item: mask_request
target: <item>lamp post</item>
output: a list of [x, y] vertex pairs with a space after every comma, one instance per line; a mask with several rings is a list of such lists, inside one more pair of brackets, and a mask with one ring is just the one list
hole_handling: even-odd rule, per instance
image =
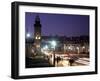
[[55, 53], [56, 41], [52, 41], [51, 43], [53, 50], [53, 63], [55, 67]]

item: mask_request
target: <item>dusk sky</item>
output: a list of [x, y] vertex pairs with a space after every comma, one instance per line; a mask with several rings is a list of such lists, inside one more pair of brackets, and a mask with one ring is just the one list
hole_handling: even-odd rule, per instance
[[38, 14], [40, 18], [40, 22], [42, 26], [41, 29], [42, 27], [42, 36], [55, 35], [57, 35], [64, 36], [64, 35], [69, 37], [70, 36], [76, 36], [85, 35], [89, 35], [89, 16], [87, 15], [88, 16], [84, 15], [79, 15], [63, 14], [57, 14], [37, 13], [26, 12], [25, 15], [25, 19], [26, 33], [30, 33], [33, 38], [34, 32], [34, 27], [35, 19], [37, 15]]

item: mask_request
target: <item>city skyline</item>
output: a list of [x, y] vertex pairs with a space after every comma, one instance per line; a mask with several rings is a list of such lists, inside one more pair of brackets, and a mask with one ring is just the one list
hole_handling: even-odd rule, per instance
[[42, 35], [45, 36], [53, 35], [54, 37], [54, 35], [63, 36], [69, 36], [67, 37], [73, 36], [88, 35], [89, 37], [89, 16], [87, 15], [80, 15], [64, 14], [54, 14], [42, 13], [38, 13], [26, 12], [25, 15], [25, 23], [26, 33], [29, 33], [32, 38], [34, 34], [34, 25], [36, 16], [39, 15], [41, 26], [42, 24]]
[[[26, 57], [26, 68], [46, 67], [61, 67], [78, 66], [89, 65], [89, 45], [89, 16], [81, 15], [56, 14], [32, 13], [28, 12], [30, 13], [26, 13], [26, 17], [25, 21], [26, 25], [26, 40], [25, 45], [26, 51], [25, 49]], [[70, 36], [75, 36], [70, 39], [71, 38], [65, 38], [68, 37], [72, 37]], [[80, 36], [81, 37], [76, 37], [76, 36]], [[85, 35], [87, 36], [82, 36]], [[85, 62], [83, 61], [86, 60]], [[30, 34], [31, 32], [31, 36]], [[81, 60], [81, 64], [80, 62]]]

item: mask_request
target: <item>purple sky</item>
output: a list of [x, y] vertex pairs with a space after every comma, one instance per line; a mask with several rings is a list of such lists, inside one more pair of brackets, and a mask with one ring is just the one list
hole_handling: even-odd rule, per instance
[[47, 35], [45, 36], [50, 35], [57, 35], [64, 36], [64, 35], [69, 37], [70, 36], [76, 36], [85, 35], [89, 35], [89, 16], [87, 15], [88, 16], [84, 15], [73, 15], [69, 14], [71, 15], [65, 14], [54, 14], [40, 13], [36, 13], [26, 12], [25, 15], [25, 19], [26, 33], [30, 33], [33, 38], [34, 32], [34, 28], [35, 18], [37, 14], [38, 14], [40, 18], [40, 22], [42, 26], [42, 35]]

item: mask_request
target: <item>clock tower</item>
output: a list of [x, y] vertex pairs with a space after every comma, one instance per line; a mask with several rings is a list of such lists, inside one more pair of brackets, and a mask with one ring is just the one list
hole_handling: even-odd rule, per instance
[[34, 30], [34, 43], [37, 51], [40, 51], [41, 49], [41, 25], [39, 16], [37, 15], [35, 19]]

